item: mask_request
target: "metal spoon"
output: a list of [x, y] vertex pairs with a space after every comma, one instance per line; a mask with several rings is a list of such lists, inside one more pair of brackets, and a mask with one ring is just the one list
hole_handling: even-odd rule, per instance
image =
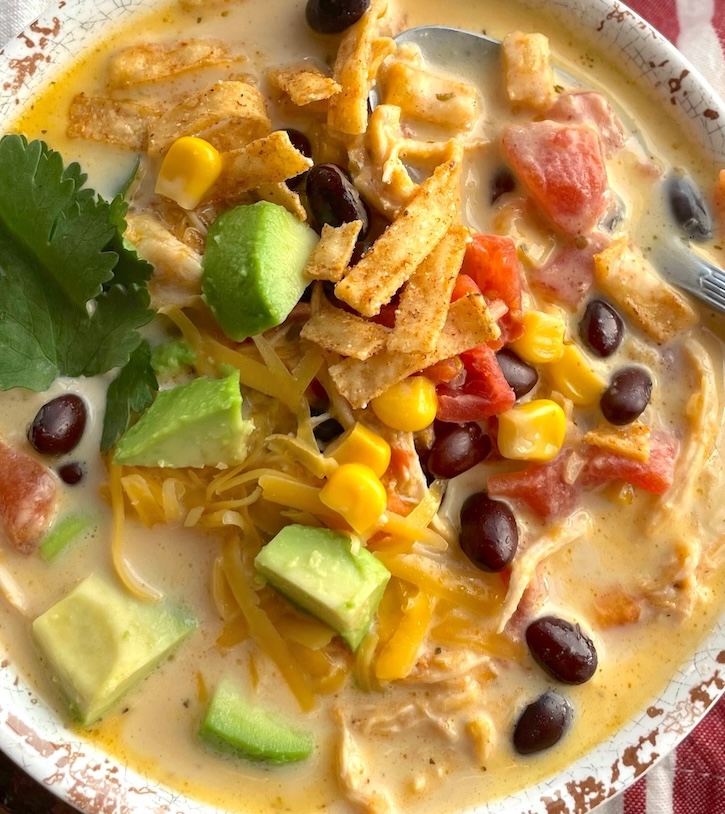
[[[501, 58], [501, 41], [485, 35], [444, 26], [423, 26], [404, 31], [395, 38], [398, 44], [411, 43], [417, 45], [426, 59], [433, 64], [444, 66], [447, 71], [465, 77], [477, 85], [488, 69], [500, 72]], [[693, 295], [714, 310], [725, 313], [725, 271], [695, 252], [688, 243], [680, 239], [673, 230], [673, 234], [662, 241], [651, 257], [656, 268], [668, 281]], [[581, 86], [581, 81], [558, 68], [555, 73], [570, 85]], [[618, 110], [630, 132], [638, 136], [638, 129]], [[373, 90], [370, 101], [373, 108], [379, 103], [377, 92]]]

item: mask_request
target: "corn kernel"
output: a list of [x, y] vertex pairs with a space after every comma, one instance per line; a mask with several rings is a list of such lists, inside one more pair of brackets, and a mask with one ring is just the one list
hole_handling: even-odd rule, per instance
[[393, 429], [414, 432], [424, 429], [432, 423], [435, 417], [438, 405], [435, 385], [424, 376], [413, 376], [399, 382], [371, 401], [370, 406], [377, 417], [385, 424]]
[[532, 364], [550, 363], [560, 359], [564, 351], [564, 340], [566, 325], [561, 312], [546, 312], [534, 310], [524, 312], [523, 318], [523, 333], [520, 338], [511, 343], [513, 350], [523, 359]]
[[608, 385], [603, 378], [593, 370], [582, 353], [576, 345], [566, 343], [561, 359], [551, 364], [547, 368], [553, 388], [578, 406], [591, 406], [597, 402]]
[[387, 495], [384, 487], [380, 480], [370, 467], [357, 463], [345, 463], [340, 466], [328, 478], [319, 495], [322, 503], [342, 516], [356, 532], [363, 533], [371, 528], [380, 518], [387, 506]]
[[203, 199], [217, 180], [222, 171], [223, 159], [215, 147], [203, 139], [191, 136], [186, 136], [178, 139], [172, 144], [163, 160], [156, 183], [155, 192], [174, 201], [187, 210], [195, 209]]
[[498, 449], [505, 458], [514, 460], [545, 461], [553, 459], [560, 452], [566, 433], [566, 418], [561, 406], [548, 399], [538, 399], [522, 404], [516, 405], [498, 416]]
[[357, 463], [366, 465], [380, 478], [387, 469], [391, 459], [391, 448], [384, 438], [358, 422], [335, 441], [328, 446], [325, 451], [326, 456], [330, 456], [341, 465], [347, 463]]

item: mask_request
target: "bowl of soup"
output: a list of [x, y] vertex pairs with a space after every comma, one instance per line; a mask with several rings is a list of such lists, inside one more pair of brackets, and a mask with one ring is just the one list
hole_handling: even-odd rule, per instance
[[[298, 808], [341, 812], [586, 812], [625, 788], [687, 734], [721, 693], [723, 637], [722, 317], [672, 284], [661, 259], [671, 246], [721, 267], [725, 264], [723, 104], [663, 38], [625, 8], [598, 0], [539, 9], [528, 3], [351, 2], [332, 9], [320, 1], [61, 3], [7, 45], [0, 56], [2, 137], [0, 144], [0, 389], [0, 642], [0, 747], [39, 781], [83, 812], [265, 812]], [[488, 34], [502, 43], [487, 62], [441, 60], [397, 35], [420, 26], [442, 25]]]

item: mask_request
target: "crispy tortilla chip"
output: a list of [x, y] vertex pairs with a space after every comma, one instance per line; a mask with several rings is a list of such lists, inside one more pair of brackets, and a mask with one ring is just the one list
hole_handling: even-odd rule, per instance
[[357, 265], [336, 287], [336, 296], [367, 317], [378, 314], [382, 305], [386, 304], [448, 231], [459, 211], [460, 203], [459, 185], [461, 160], [460, 153], [439, 167], [416, 191], [400, 215], [375, 242], [372, 247]]
[[283, 182], [262, 184], [255, 190], [258, 198], [284, 207], [299, 220], [303, 222], [307, 220], [307, 212], [301, 201], [300, 195], [296, 192], [292, 190]]
[[267, 73], [272, 84], [288, 96], [295, 106], [305, 106], [311, 103], [327, 100], [341, 91], [341, 86], [332, 78], [326, 75], [313, 65], [305, 64], [281, 69], [272, 69]]
[[329, 368], [330, 375], [341, 394], [349, 401], [353, 408], [364, 408], [371, 399], [379, 395], [401, 380], [443, 359], [447, 359], [481, 344], [497, 339], [500, 335], [500, 330], [491, 316], [483, 296], [476, 293], [467, 295], [451, 304], [444, 328], [434, 351], [430, 353], [401, 353], [384, 349], [365, 361], [352, 358], [343, 360]]
[[427, 122], [450, 129], [465, 131], [472, 129], [481, 112], [480, 95], [476, 87], [471, 83], [450, 78], [424, 68], [422, 64], [411, 63], [410, 59], [398, 59], [398, 53], [392, 62], [387, 63], [382, 71], [382, 83], [384, 91], [384, 100], [386, 104], [399, 107], [407, 117]]
[[114, 145], [136, 151], [146, 151], [149, 128], [159, 115], [158, 111], [150, 107], [129, 101], [118, 101], [103, 97], [90, 97], [81, 93], [74, 98], [70, 106], [67, 132], [68, 138], [78, 138]]
[[237, 194], [249, 190], [280, 183], [309, 169], [313, 162], [293, 146], [286, 131], [281, 130], [254, 141], [239, 149], [228, 152], [224, 157], [224, 166], [222, 174], [213, 192], [214, 197], [232, 198]]
[[325, 280], [333, 282], [340, 281], [351, 260], [362, 225], [361, 221], [357, 220], [335, 227], [325, 224], [322, 229], [320, 240], [309, 259], [303, 273], [307, 278], [313, 280]]
[[685, 297], [660, 278], [644, 257], [623, 237], [613, 242], [601, 253], [594, 255], [595, 275], [600, 288], [616, 302], [649, 337], [661, 345], [697, 324], [698, 316]]
[[587, 444], [611, 451], [635, 460], [643, 462], [648, 461], [650, 454], [650, 428], [643, 424], [636, 422], [625, 426], [616, 426], [604, 424], [584, 434], [582, 441]]
[[509, 34], [503, 40], [503, 53], [506, 72], [506, 86], [509, 99], [516, 104], [524, 104], [542, 110], [548, 108], [556, 97], [554, 72], [551, 64], [549, 40], [545, 35], [538, 33], [525, 33], [516, 31]]
[[378, 69], [383, 60], [396, 49], [393, 39], [379, 36], [382, 21], [388, 10], [388, 0], [372, 0], [370, 7], [360, 20], [347, 30], [339, 46], [334, 68], [334, 78], [341, 88], [340, 92], [330, 100], [328, 111], [328, 128], [350, 135], [360, 135], [366, 131], [368, 120], [368, 97]]
[[391, 330], [382, 325], [364, 319], [334, 306], [327, 300], [318, 283], [313, 300], [313, 306], [318, 310], [304, 326], [301, 332], [302, 337], [317, 344], [325, 350], [358, 360], [366, 360], [383, 349]]
[[232, 151], [268, 134], [272, 127], [266, 112], [265, 99], [257, 89], [248, 84], [238, 81], [221, 81], [199, 92], [191, 94], [180, 103], [158, 118], [149, 135], [148, 153], [152, 156], [162, 155], [178, 137], [194, 135], [204, 138], [222, 152]]
[[405, 285], [396, 314], [395, 327], [388, 341], [388, 350], [406, 352], [420, 351], [426, 353], [434, 350], [446, 320], [453, 286], [462, 265], [470, 230], [456, 223], [442, 239], [436, 248], [419, 266]]
[[113, 54], [109, 60], [107, 82], [109, 89], [126, 88], [134, 85], [151, 83], [165, 80], [191, 70], [225, 63], [233, 59], [238, 61], [241, 57], [231, 57], [225, 44], [217, 41], [192, 39], [179, 42], [161, 43], [148, 43], [127, 47]]

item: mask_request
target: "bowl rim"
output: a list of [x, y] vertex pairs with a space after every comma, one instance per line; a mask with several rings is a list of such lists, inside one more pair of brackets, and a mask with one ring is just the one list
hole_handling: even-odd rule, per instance
[[[725, 690], [725, 610], [690, 660], [680, 667], [657, 699], [619, 729], [610, 740], [594, 748], [561, 771], [535, 785], [461, 814], [548, 814], [582, 814], [621, 792], [679, 744]], [[222, 809], [190, 798], [119, 763], [82, 735], [67, 728], [54, 711], [27, 686], [0, 642], [0, 748], [30, 776], [65, 801], [88, 814], [112, 811], [140, 814], [175, 814], [182, 799], [185, 814], [223, 814]], [[641, 17], [616, 0], [550, 0], [550, 13], [570, 25], [573, 14], [585, 39], [602, 47], [618, 48], [625, 58], [620, 68], [636, 82], [644, 82], [699, 143], [707, 146], [715, 160], [725, 160], [725, 106], [701, 74], [660, 34]], [[37, 88], [65, 69], [83, 46], [95, 41], [102, 26], [104, 38], [113, 32], [109, 25], [128, 19], [129, 15], [164, 5], [162, 0], [60, 0], [0, 50], [0, 79], [4, 92], [0, 98], [0, 121], [16, 116], [30, 100]], [[629, 53], [636, 39], [665, 59], [647, 61]], [[538, 7], [538, 0], [521, 0], [524, 6]]]

